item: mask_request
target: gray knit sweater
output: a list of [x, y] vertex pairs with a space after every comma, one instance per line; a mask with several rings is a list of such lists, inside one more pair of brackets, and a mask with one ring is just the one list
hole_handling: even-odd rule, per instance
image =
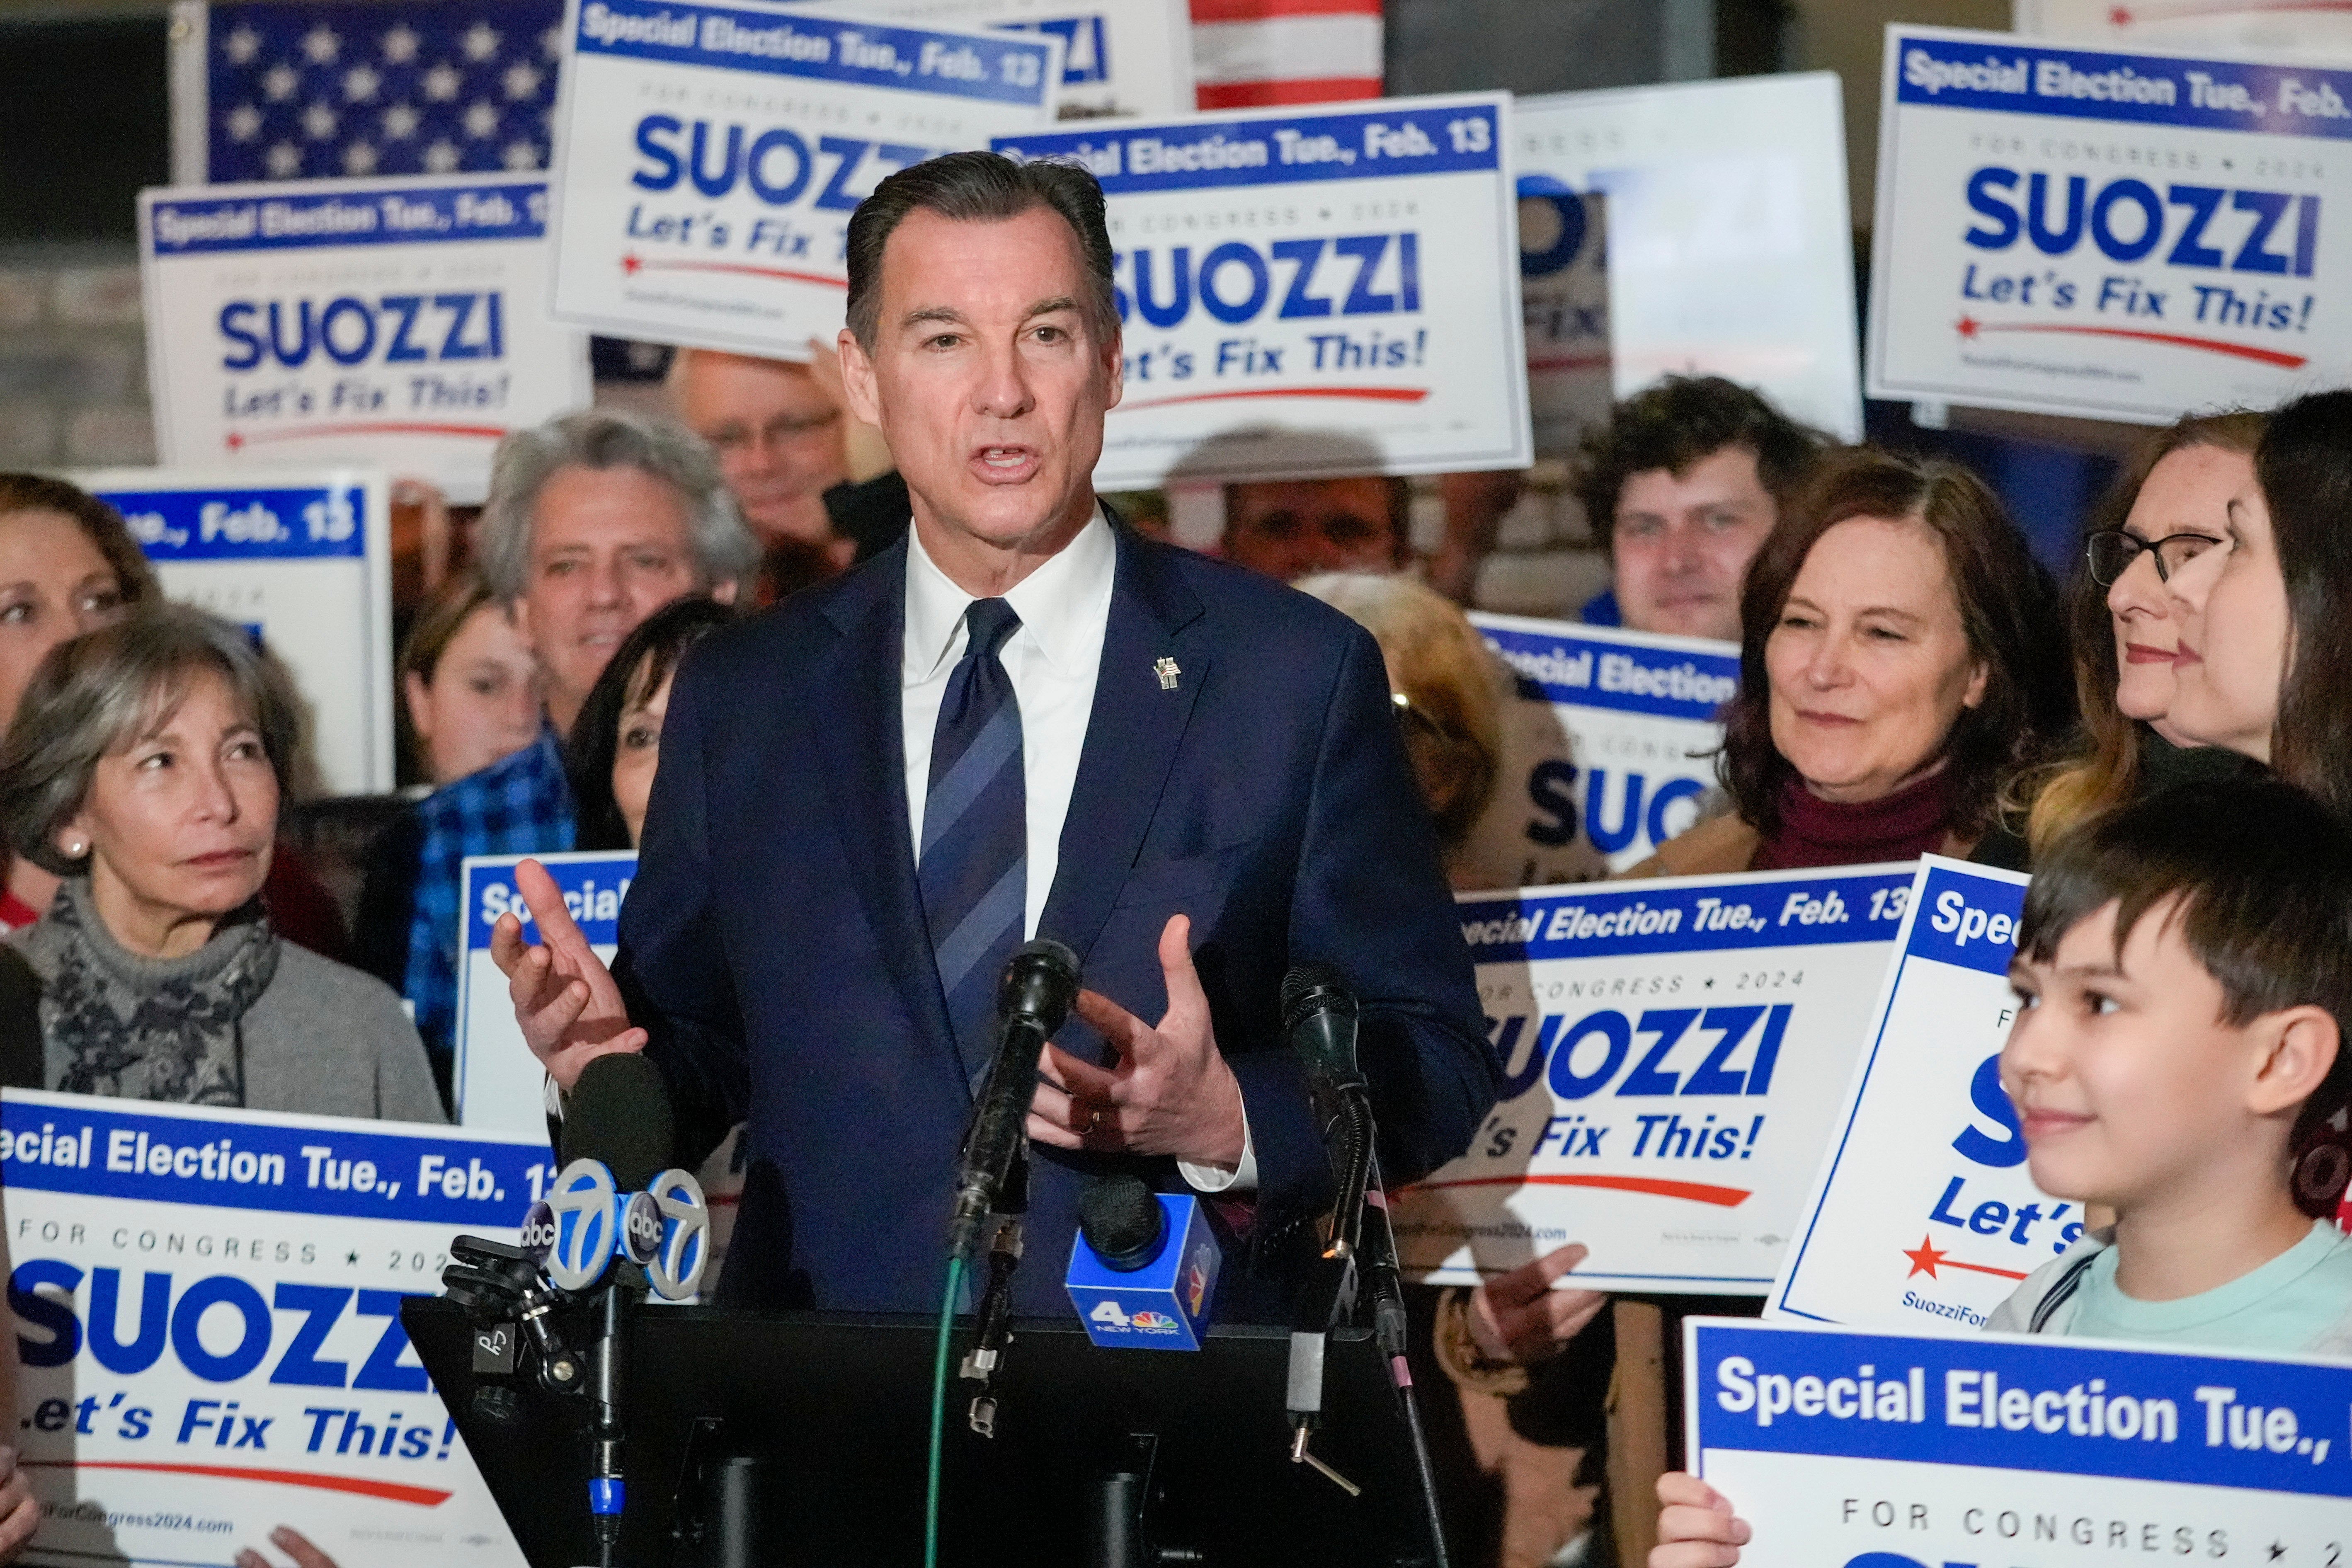
[[[437, 1123], [446, 1122], [423, 1046], [394, 994], [379, 980], [284, 942], [273, 977], [242, 1016], [246, 1109]], [[182, 974], [202, 973], [215, 963], [207, 948], [176, 960], [147, 959], [121, 947], [99, 921], [91, 920], [86, 931], [99, 962], [125, 983], [159, 984]], [[54, 979], [62, 935], [47, 918], [9, 937], [46, 986]], [[45, 1039], [45, 1086], [61, 1085], [72, 1055], [55, 1039]]]

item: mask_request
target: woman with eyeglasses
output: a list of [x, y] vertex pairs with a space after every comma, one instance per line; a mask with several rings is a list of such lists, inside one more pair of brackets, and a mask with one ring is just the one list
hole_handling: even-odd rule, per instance
[[2102, 810], [2155, 790], [2240, 771], [2248, 765], [2241, 754], [2193, 737], [2173, 719], [2179, 630], [2169, 584], [2173, 574], [2225, 541], [2231, 500], [2254, 486], [2254, 454], [2263, 434], [2263, 415], [2237, 411], [2184, 418], [2152, 437], [2095, 511], [2070, 608], [2083, 744], [2052, 767], [2022, 773], [2007, 792], [2003, 826], [1976, 849], [1975, 860], [2020, 871], [2067, 829]]

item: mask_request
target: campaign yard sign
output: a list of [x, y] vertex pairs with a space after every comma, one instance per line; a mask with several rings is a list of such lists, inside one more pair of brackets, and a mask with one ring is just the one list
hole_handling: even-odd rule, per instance
[[[1556, 745], [1535, 748], [1536, 755], [1507, 756], [1500, 792], [1517, 810], [1488, 815], [1515, 842], [1481, 845], [1481, 863], [1517, 863], [1520, 887], [1590, 878], [1597, 862], [1619, 872], [1654, 855], [1658, 846], [1694, 825], [1716, 780], [1715, 757], [1722, 739], [1721, 711], [1738, 689], [1738, 645], [1475, 612], [1470, 619], [1514, 676], [1517, 705], [1546, 713]], [[1514, 737], [1541, 732], [1527, 724], [1512, 724]]]
[[2013, 25], [2017, 32], [2120, 45], [2295, 56], [2338, 62], [2352, 58], [2352, 10], [2336, 0], [2012, 0]]
[[2000, 1059], [2016, 1005], [2007, 976], [2028, 879], [2016, 874], [1929, 856], [1922, 859], [1865, 1045], [1829, 1135], [1795, 1237], [1768, 1301], [1768, 1315], [1903, 1332], [1977, 1329], [2026, 1276], [2079, 1238], [2084, 1224], [2081, 1205], [2042, 1194], [2032, 1183], [2022, 1133], [2000, 1079]]
[[394, 783], [389, 512], [383, 473], [351, 469], [217, 471], [121, 468], [68, 476], [121, 511], [170, 598], [198, 605], [245, 627], [263, 648], [284, 662], [294, 677], [325, 789], [338, 795], [382, 794]]
[[2259, 1563], [2328, 1568], [2352, 1549], [2352, 1456], [2347, 1446], [2352, 1366], [2247, 1354], [2214, 1354], [2063, 1339], [2013, 1336], [1919, 1337], [1696, 1317], [1685, 1322], [1686, 1466], [1726, 1499], [1754, 1532], [1738, 1555], [1744, 1568], [2102, 1568], [2124, 1560]]
[[1095, 174], [1106, 191], [1125, 353], [1123, 402], [1108, 415], [1096, 484], [1109, 490], [1153, 488], [1164, 482], [1526, 468], [1533, 458], [1525, 377], [1504, 372], [1525, 363], [1507, 93], [1390, 100], [1282, 115], [1254, 110], [998, 137], [993, 146], [1013, 158], [1076, 160]]
[[2273, 405], [2299, 392], [2352, 378], [2352, 206], [2328, 192], [2352, 159], [2352, 68], [2052, 45], [2009, 35], [1898, 26], [1887, 29], [1867, 379], [1870, 395], [2161, 424], [2196, 408]]
[[675, 0], [571, 0], [566, 20], [558, 137], [553, 313], [574, 325], [644, 339], [805, 361], [812, 337], [830, 343], [844, 324], [847, 216], [887, 174], [943, 152], [986, 146], [992, 137], [1053, 120], [1065, 47], [1059, 35], [908, 25], [748, 0], [718, 5]]
[[[1605, 418], [1610, 396], [1624, 397], [1670, 374], [1717, 374], [1759, 390], [1793, 416], [1853, 441], [1863, 431], [1841, 88], [1834, 72], [1811, 72], [1518, 98], [1511, 128], [1517, 156], [1528, 366], [1541, 451], [1572, 457], [1579, 425]], [[1601, 260], [1597, 208], [1606, 212], [1606, 261]], [[1605, 394], [1591, 411], [1595, 383]]]
[[1195, 107], [1191, 15], [1182, 0], [858, 0], [854, 4], [825, 5], [828, 11], [919, 25], [975, 26], [1056, 36], [1065, 43], [1057, 115], [1061, 119], [1158, 116], [1192, 112]]
[[545, 1145], [443, 1127], [189, 1107], [10, 1089], [0, 1100], [0, 1147], [19, 1364], [15, 1444], [45, 1517], [29, 1563], [226, 1563], [242, 1548], [262, 1550], [273, 1527], [293, 1527], [344, 1568], [412, 1568], [417, 1562], [519, 1568], [523, 1559], [407, 1340], [398, 1315], [404, 1296], [437, 1293], [449, 1239], [461, 1232], [514, 1242], [524, 1209], [551, 1184], [555, 1170]]
[[599, 959], [609, 963], [616, 951], [619, 911], [636, 870], [635, 852], [575, 852], [465, 858], [462, 866], [459, 1001], [454, 1073], [458, 1121], [468, 1128], [490, 1129], [545, 1141], [544, 1072], [522, 1039], [505, 980], [490, 956], [491, 934], [500, 916], [512, 911], [522, 923], [525, 942], [539, 942], [539, 931], [514, 882], [514, 868], [526, 858], [544, 865], [562, 892], [567, 909]]
[[1912, 889], [1909, 867], [1669, 879], [1507, 895], [1464, 895], [1456, 903], [1504, 1082], [1469, 1151], [1398, 1196], [1395, 1224], [1404, 1267], [1434, 1282], [1474, 1284], [1570, 1241], [1584, 1242], [1591, 1255], [1564, 1284], [1651, 1292], [1759, 1294], [1770, 1284], [1835, 1112], [1835, 1094], [1868, 1032], [1870, 999]]
[[145, 190], [138, 199], [144, 312], [158, 452], [165, 465], [275, 467], [362, 463], [436, 483], [459, 504], [485, 498], [491, 454], [500, 437], [588, 403], [591, 386], [585, 340], [547, 316], [547, 186], [541, 177], [413, 176], [394, 179], [283, 182]]

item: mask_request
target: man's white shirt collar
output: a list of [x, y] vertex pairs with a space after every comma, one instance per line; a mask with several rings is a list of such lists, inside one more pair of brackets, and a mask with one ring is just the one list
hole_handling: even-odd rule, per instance
[[[1116, 574], [1116, 539], [1098, 501], [1093, 516], [1066, 548], [1047, 559], [1004, 595], [1046, 662], [1061, 676], [1073, 677], [1098, 657]], [[958, 585], [932, 561], [910, 524], [902, 678], [908, 683], [922, 682], [962, 653], [964, 616], [974, 597]]]

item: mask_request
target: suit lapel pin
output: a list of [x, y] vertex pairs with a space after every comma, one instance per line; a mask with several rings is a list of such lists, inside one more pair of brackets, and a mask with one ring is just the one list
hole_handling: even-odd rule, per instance
[[1178, 685], [1179, 667], [1171, 657], [1161, 656], [1152, 667], [1162, 690], [1175, 690]]

